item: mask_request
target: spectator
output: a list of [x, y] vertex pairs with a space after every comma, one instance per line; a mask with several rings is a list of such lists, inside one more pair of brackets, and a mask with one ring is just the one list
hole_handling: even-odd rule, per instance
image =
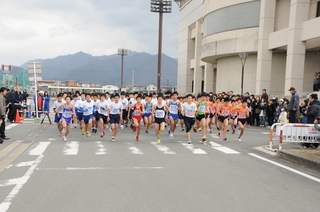
[[259, 116], [260, 122], [260, 127], [265, 127], [265, 125], [266, 117], [265, 119], [266, 113], [266, 106], [267, 108], [266, 102], [264, 98], [262, 98], [260, 103], [259, 106], [260, 112]]
[[279, 121], [280, 116], [282, 111], [282, 108], [286, 108], [284, 106], [284, 100], [282, 99], [279, 100], [279, 104], [276, 108], [276, 112], [275, 121], [277, 124]]
[[253, 109], [252, 105], [252, 101], [249, 97], [247, 100], [247, 106], [249, 109], [249, 117], [247, 117], [248, 122], [248, 126], [253, 126], [254, 124], [254, 122], [252, 122], [252, 113]]
[[248, 101], [246, 100], [251, 98], [250, 97], [249, 92], [247, 92], [243, 95], [242, 100], [244, 101]]
[[288, 109], [289, 111], [289, 123], [297, 123], [297, 118], [299, 110], [299, 96], [294, 87], [290, 87], [289, 91], [290, 91], [292, 95], [290, 100]]
[[16, 112], [17, 108], [19, 111], [21, 108], [22, 103], [23, 101], [23, 97], [21, 93], [21, 89], [19, 87], [18, 89], [17, 87], [16, 92], [13, 93], [12, 98], [12, 107], [14, 112], [13, 116], [13, 120], [15, 120]]
[[1, 87], [0, 90], [0, 124], [1, 122], [0, 129], [0, 143], [3, 143], [3, 140], [9, 140], [10, 138], [5, 136], [5, 123], [6, 105], [6, 100], [5, 98], [7, 94], [7, 89], [3, 87]]
[[317, 94], [311, 94], [309, 97], [309, 106], [305, 113], [307, 117], [307, 123], [309, 124], [313, 124], [316, 118], [320, 118], [320, 102], [319, 102]]
[[268, 128], [271, 128], [272, 124], [273, 126], [276, 111], [276, 107], [274, 103], [274, 100], [272, 99], [271, 98], [268, 102], [268, 104], [266, 110], [266, 114], [268, 118]]
[[282, 107], [280, 112], [279, 121], [281, 124], [285, 124], [289, 122], [288, 121], [286, 109], [285, 107]]
[[27, 103], [27, 99], [29, 96], [29, 95], [26, 90], [24, 90], [22, 96], [23, 94], [23, 99], [25, 103]]
[[44, 102], [43, 111], [50, 111], [50, 99], [51, 99], [47, 91], [45, 92], [44, 93], [43, 100]]
[[318, 79], [318, 73], [316, 72], [314, 73], [313, 86], [313, 91], [315, 92], [319, 90], [318, 83], [319, 85], [319, 79], [318, 81], [319, 77]]
[[260, 105], [261, 101], [259, 96], [256, 96], [255, 101], [253, 104], [254, 110], [254, 117], [256, 121], [256, 125], [257, 127], [260, 123], [260, 118], [259, 116], [261, 111], [260, 109]]
[[309, 101], [310, 100], [306, 99], [302, 102], [301, 103], [299, 109], [300, 113], [300, 117], [299, 118], [301, 123], [306, 124], [307, 122], [307, 118], [306, 114], [305, 114], [308, 108]]
[[7, 106], [9, 110], [8, 115], [8, 120], [11, 122], [15, 121], [14, 120], [15, 113], [15, 109], [12, 103], [14, 93], [15, 93], [17, 88], [15, 87], [13, 87], [11, 91], [7, 93], [6, 98], [7, 96], [6, 100]]
[[266, 89], [263, 89], [262, 92], [261, 99], [264, 98], [267, 103], [268, 100], [268, 94], [266, 93]]

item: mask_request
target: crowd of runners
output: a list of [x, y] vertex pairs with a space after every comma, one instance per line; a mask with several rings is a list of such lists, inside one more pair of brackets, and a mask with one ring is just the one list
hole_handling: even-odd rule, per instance
[[163, 94], [152, 94], [152, 95], [133, 93], [128, 94], [123, 92], [114, 94], [105, 93], [101, 94], [79, 93], [72, 95], [68, 92], [57, 95], [57, 99], [54, 103], [53, 108], [55, 115], [55, 121], [60, 134], [65, 142], [72, 126], [80, 129], [82, 135], [89, 137], [94, 134], [99, 132], [101, 138], [105, 137], [107, 127], [111, 132], [111, 141], [115, 142], [119, 128], [131, 127], [136, 134], [135, 140], [139, 141], [142, 128], [145, 133], [149, 133], [149, 128], [154, 128], [158, 143], [161, 143], [161, 136], [164, 131], [168, 129], [169, 138], [172, 140], [179, 124], [186, 133], [187, 139], [187, 143], [191, 145], [191, 139], [190, 132], [193, 131], [200, 134], [199, 139], [201, 143], [207, 142], [207, 133], [212, 133], [215, 129], [217, 134], [223, 141], [227, 140], [227, 132], [236, 133], [236, 129], [239, 129], [238, 141], [241, 142], [241, 138], [244, 132], [246, 123], [250, 111], [245, 100], [244, 102], [239, 96], [220, 95], [214, 98], [210, 95], [206, 93], [200, 94], [196, 97], [191, 94], [181, 97], [175, 91], [168, 96]]

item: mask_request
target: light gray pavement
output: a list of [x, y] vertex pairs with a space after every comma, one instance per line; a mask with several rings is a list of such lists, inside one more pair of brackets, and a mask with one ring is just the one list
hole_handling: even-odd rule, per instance
[[[148, 135], [142, 132], [139, 142], [134, 141], [135, 135], [130, 129], [126, 128], [120, 132], [115, 143], [110, 142], [110, 131], [104, 138], [100, 138], [98, 133], [89, 138], [81, 135], [79, 129], [72, 129], [68, 142], [63, 142], [58, 135], [55, 125], [49, 127], [30, 125], [30, 130], [28, 124], [16, 126], [8, 131], [8, 136], [13, 137], [12, 143], [15, 139], [20, 139], [19, 134], [28, 131], [38, 133], [31, 145], [14, 160], [9, 167], [0, 173], [0, 211], [82, 211], [319, 211], [320, 173], [303, 168], [254, 149], [256, 147], [268, 144], [269, 136], [267, 130], [255, 128], [247, 128], [241, 144], [237, 140], [237, 135], [228, 134], [228, 141], [222, 141], [215, 135], [208, 135], [208, 139], [213, 145], [204, 145], [197, 142], [202, 136], [198, 133], [192, 133], [193, 145], [185, 145], [186, 139], [184, 132], [176, 132], [173, 140], [170, 140], [167, 133], [163, 133], [161, 146], [153, 143], [156, 139], [153, 128]], [[253, 156], [251, 152], [255, 155], [292, 169], [298, 174]], [[5, 145], [12, 145], [7, 141]]]

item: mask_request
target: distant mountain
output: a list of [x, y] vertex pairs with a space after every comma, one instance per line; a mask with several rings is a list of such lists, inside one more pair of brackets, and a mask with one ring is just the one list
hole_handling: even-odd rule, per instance
[[[115, 54], [107, 56], [94, 56], [81, 52], [75, 53], [75, 54], [60, 56], [50, 59], [44, 59], [30, 60], [33, 61], [41, 62], [42, 66], [43, 74], [41, 75], [44, 80], [59, 80], [63, 81], [68, 80], [75, 80], [79, 82], [87, 82], [97, 84], [113, 84], [120, 85], [121, 67], [121, 56]], [[129, 51], [129, 55], [125, 56], [124, 75], [124, 85], [132, 85], [132, 75], [134, 71], [134, 84], [144, 86], [150, 84], [156, 84], [157, 68], [157, 60], [158, 56], [142, 52], [142, 53]], [[177, 85], [177, 69], [178, 63], [176, 59], [163, 54], [162, 59], [162, 84], [163, 86], [169, 83], [173, 86]], [[28, 61], [20, 67], [27, 69]]]

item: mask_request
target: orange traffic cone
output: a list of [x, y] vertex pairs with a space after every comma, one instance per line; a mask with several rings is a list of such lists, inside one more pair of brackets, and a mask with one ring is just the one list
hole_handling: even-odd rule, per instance
[[19, 111], [20, 110], [16, 109], [16, 113], [15, 122], [13, 123], [18, 123], [22, 124], [21, 120], [20, 122], [20, 116]]

